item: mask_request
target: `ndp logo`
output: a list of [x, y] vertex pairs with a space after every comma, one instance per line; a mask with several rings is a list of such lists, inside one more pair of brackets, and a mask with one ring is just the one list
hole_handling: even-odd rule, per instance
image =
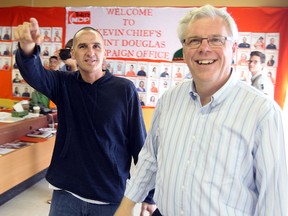
[[90, 14], [90, 11], [69, 11], [68, 14], [68, 24], [90, 24], [90, 19], [91, 21], [90, 16], [91, 18]]

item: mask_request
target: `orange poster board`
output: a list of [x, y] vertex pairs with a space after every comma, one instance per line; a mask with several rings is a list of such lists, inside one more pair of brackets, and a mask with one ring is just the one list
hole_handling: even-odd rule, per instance
[[[48, 26], [62, 27], [63, 31], [63, 35], [65, 35], [65, 16], [66, 12], [65, 8], [56, 7], [50, 8], [43, 7], [39, 8], [27, 7], [8, 7], [6, 8], [0, 8], [0, 14], [2, 14], [0, 22], [0, 25], [4, 30], [6, 26], [9, 27], [17, 26], [25, 21], [29, 21], [30, 17], [34, 17], [38, 20], [40, 28], [42, 25], [43, 27]], [[23, 99], [21, 98], [17, 98], [13, 97], [12, 92], [12, 67], [8, 70], [0, 70], [0, 98], [15, 99]], [[12, 55], [8, 58], [15, 58]], [[11, 42], [13, 40], [7, 40], [7, 42]], [[4, 57], [0, 56], [3, 60]]]

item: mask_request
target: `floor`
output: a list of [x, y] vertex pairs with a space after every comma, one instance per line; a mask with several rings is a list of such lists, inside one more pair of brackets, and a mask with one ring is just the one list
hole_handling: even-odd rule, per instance
[[[47, 216], [49, 212], [49, 205], [47, 201], [51, 196], [52, 192], [48, 187], [48, 183], [44, 178], [26, 190], [7, 202], [0, 206], [0, 215], [3, 216]], [[134, 215], [139, 216], [140, 214], [140, 206], [138, 203], [135, 208]]]

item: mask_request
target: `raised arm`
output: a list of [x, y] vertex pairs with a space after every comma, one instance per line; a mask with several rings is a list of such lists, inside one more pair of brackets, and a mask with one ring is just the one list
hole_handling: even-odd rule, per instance
[[23, 50], [26, 55], [31, 55], [33, 52], [35, 45], [35, 44], [40, 45], [41, 41], [42, 43], [42, 38], [40, 34], [40, 30], [39, 28], [38, 21], [34, 18], [30, 18], [30, 22], [25, 22], [14, 29], [14, 37], [16, 41], [18, 41], [21, 48]]

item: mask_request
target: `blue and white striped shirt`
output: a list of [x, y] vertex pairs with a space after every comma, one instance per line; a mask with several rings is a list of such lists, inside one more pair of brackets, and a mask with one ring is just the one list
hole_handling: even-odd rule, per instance
[[201, 106], [200, 99], [192, 85], [192, 81], [187, 81], [177, 85], [174, 89], [167, 91], [158, 102], [154, 114], [149, 134], [139, 156], [139, 160], [132, 177], [127, 183], [125, 196], [136, 202], [141, 202], [146, 196], [149, 190], [155, 187], [154, 199], [161, 213], [166, 216], [177, 216], [181, 215], [192, 216], [210, 215], [214, 216], [246, 216], [250, 215], [273, 216], [286, 216], [288, 203], [287, 197], [288, 193], [288, 187], [285, 153], [285, 145], [282, 114], [280, 107], [273, 101], [256, 89], [240, 81], [232, 74], [226, 84], [213, 95], [209, 104]]

